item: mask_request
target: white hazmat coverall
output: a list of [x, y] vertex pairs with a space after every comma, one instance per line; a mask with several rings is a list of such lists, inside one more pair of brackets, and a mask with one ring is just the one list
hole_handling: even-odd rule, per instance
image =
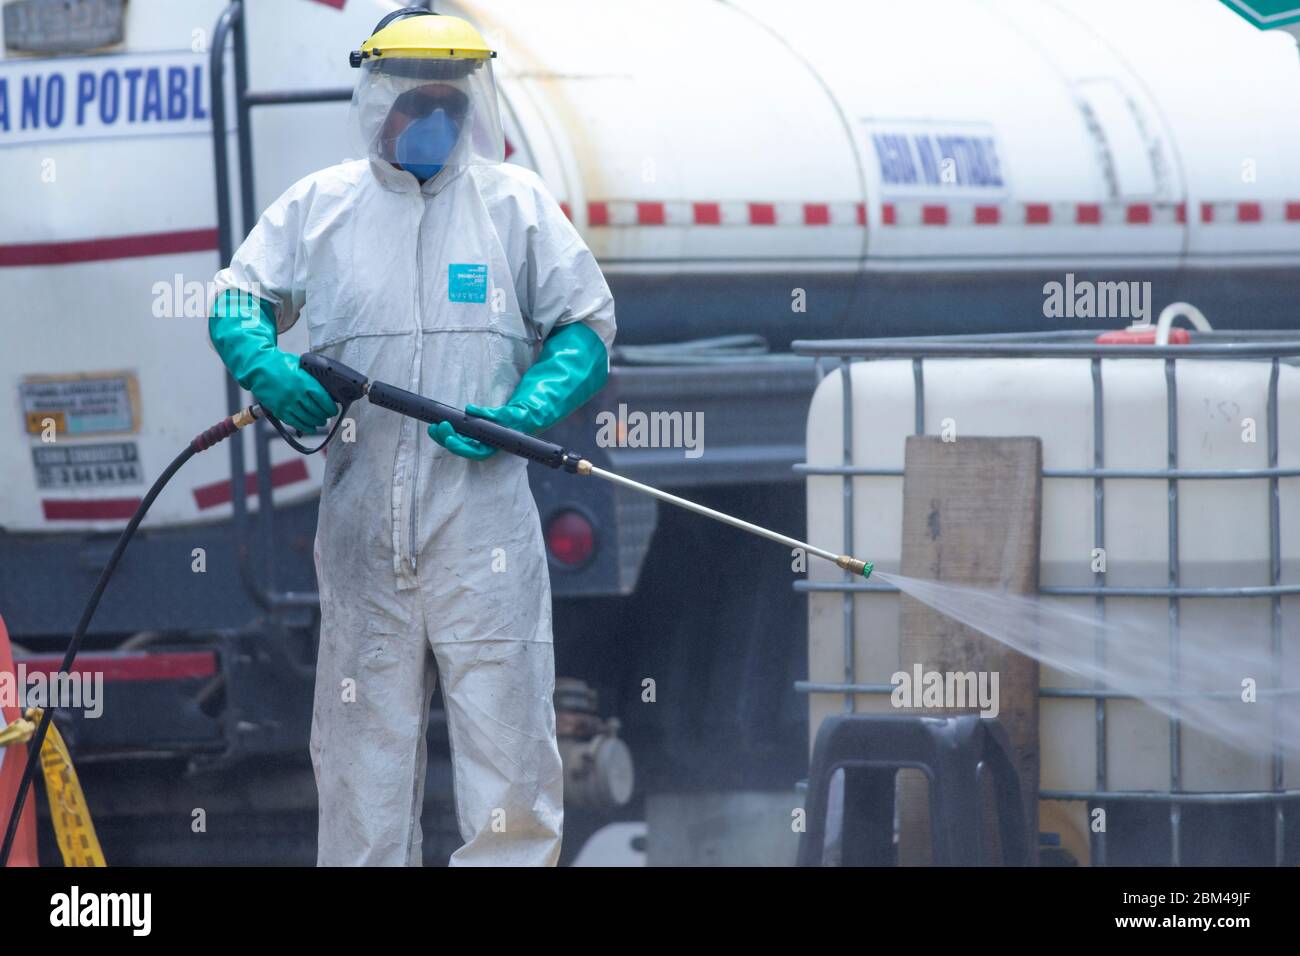
[[[352, 406], [356, 441], [330, 444], [320, 500], [315, 556], [321, 601], [321, 628], [310, 748], [319, 792], [319, 865], [420, 865], [427, 717], [436, 676], [440, 678], [448, 725], [458, 825], [465, 844], [452, 855], [451, 864], [551, 865], [558, 859], [562, 825], [562, 769], [555, 737], [550, 586], [543, 538], [523, 459], [500, 452], [478, 463], [455, 455], [432, 442], [422, 423], [360, 400]], [[590, 251], [535, 173], [509, 164], [450, 166], [422, 185], [407, 172], [372, 158], [337, 165], [306, 177], [287, 190], [266, 212], [217, 279], [217, 292], [239, 287], [273, 303], [280, 333], [304, 316], [312, 349], [376, 379], [458, 407], [504, 405], [546, 336], [559, 324], [584, 322], [610, 347], [615, 333], [613, 298]]]

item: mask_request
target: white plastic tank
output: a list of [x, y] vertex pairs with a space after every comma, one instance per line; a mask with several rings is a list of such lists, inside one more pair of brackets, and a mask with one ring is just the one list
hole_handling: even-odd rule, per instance
[[[1089, 358], [932, 358], [923, 361], [924, 434], [953, 436], [1036, 436], [1042, 443], [1044, 472], [1094, 467], [1093, 385]], [[1176, 362], [1177, 466], [1191, 471], [1267, 468], [1269, 361], [1205, 359]], [[1179, 480], [1178, 485], [1178, 554], [1182, 588], [1256, 586], [1271, 583], [1268, 479]], [[1166, 364], [1158, 359], [1103, 359], [1104, 468], [1155, 471], [1167, 468]], [[1169, 584], [1169, 492], [1165, 479], [1105, 479], [1106, 587], [1163, 587]], [[852, 466], [873, 469], [903, 470], [905, 438], [914, 433], [916, 391], [912, 358], [859, 361], [852, 364]], [[1043, 482], [1040, 587], [1094, 587], [1094, 479], [1046, 477]], [[1107, 702], [1107, 790], [1170, 790], [1170, 722], [1166, 716], [1130, 699]], [[1040, 698], [1041, 791], [1094, 791], [1097, 779], [1094, 700], [1050, 697]], [[904, 478], [890, 475], [853, 477], [853, 551], [886, 572], [899, 572]], [[901, 660], [898, 594], [865, 592], [854, 596], [854, 683], [888, 685], [893, 674], [917, 663]], [[1269, 790], [1273, 785], [1269, 758], [1242, 752], [1185, 727], [1181, 747], [1182, 788], [1191, 791]], [[1217, 633], [1224, 646], [1270, 655], [1271, 598], [1187, 598], [1180, 600], [1181, 626], [1189, 631]], [[809, 682], [838, 683], [844, 679], [844, 599], [841, 593], [809, 593]], [[806, 458], [812, 468], [844, 466], [842, 375], [837, 371], [823, 378], [810, 405]], [[844, 479], [835, 475], [807, 478], [808, 539], [824, 548], [843, 549]], [[1283, 360], [1278, 375], [1279, 468], [1300, 468], [1300, 445], [1291, 439], [1300, 425], [1300, 368]], [[1282, 477], [1279, 483], [1281, 582], [1300, 582], [1300, 478]], [[1300, 687], [1300, 595], [1282, 597], [1284, 682]], [[1107, 598], [1107, 607], [1154, 629], [1168, 626], [1167, 598]], [[1085, 805], [1078, 801], [1043, 810], [1044, 817], [1075, 828], [1077, 843], [1088, 844]], [[810, 694], [810, 731], [814, 736], [823, 718], [844, 711], [844, 694]], [[1042, 666], [1039, 681], [1043, 688], [1092, 688], [1088, 680]], [[889, 695], [858, 695], [854, 706], [858, 712], [890, 712]], [[825, 562], [810, 563], [811, 582], [841, 582], [844, 574]], [[1270, 740], [1269, 710], [1258, 709], [1259, 740]], [[1061, 599], [1091, 613], [1094, 598]], [[1292, 757], [1286, 764], [1286, 780], [1295, 781], [1300, 762]], [[1273, 673], [1254, 675], [1262, 687], [1272, 686]]]

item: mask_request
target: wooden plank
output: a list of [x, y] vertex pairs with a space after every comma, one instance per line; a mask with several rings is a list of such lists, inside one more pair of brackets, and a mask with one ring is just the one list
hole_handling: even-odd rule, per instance
[[[906, 442], [901, 567], [902, 575], [1029, 595], [1037, 591], [1041, 516], [1041, 444], [1038, 438], [960, 437], [952, 442], [929, 436], [911, 436]], [[1038, 736], [1038, 663], [904, 595], [901, 600], [900, 668], [910, 674], [917, 663], [924, 671], [998, 673], [999, 719], [1008, 734], [1020, 774], [1031, 847], [1037, 848]], [[899, 776], [900, 864], [929, 861], [928, 809], [923, 779]], [[970, 713], [978, 708], [928, 710], [927, 712]]]

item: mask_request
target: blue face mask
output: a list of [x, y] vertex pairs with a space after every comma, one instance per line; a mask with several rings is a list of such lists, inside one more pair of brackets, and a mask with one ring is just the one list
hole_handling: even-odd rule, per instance
[[413, 122], [406, 127], [396, 140], [395, 161], [423, 182], [440, 172], [456, 144], [460, 131], [458, 124], [442, 109], [436, 109], [424, 117]]

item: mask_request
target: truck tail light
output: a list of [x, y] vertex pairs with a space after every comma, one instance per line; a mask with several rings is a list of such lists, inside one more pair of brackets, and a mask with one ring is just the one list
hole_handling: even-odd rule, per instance
[[548, 520], [544, 534], [547, 547], [551, 554], [563, 565], [570, 567], [577, 567], [587, 562], [594, 551], [595, 533], [590, 521], [577, 511], [563, 510], [556, 513]]

